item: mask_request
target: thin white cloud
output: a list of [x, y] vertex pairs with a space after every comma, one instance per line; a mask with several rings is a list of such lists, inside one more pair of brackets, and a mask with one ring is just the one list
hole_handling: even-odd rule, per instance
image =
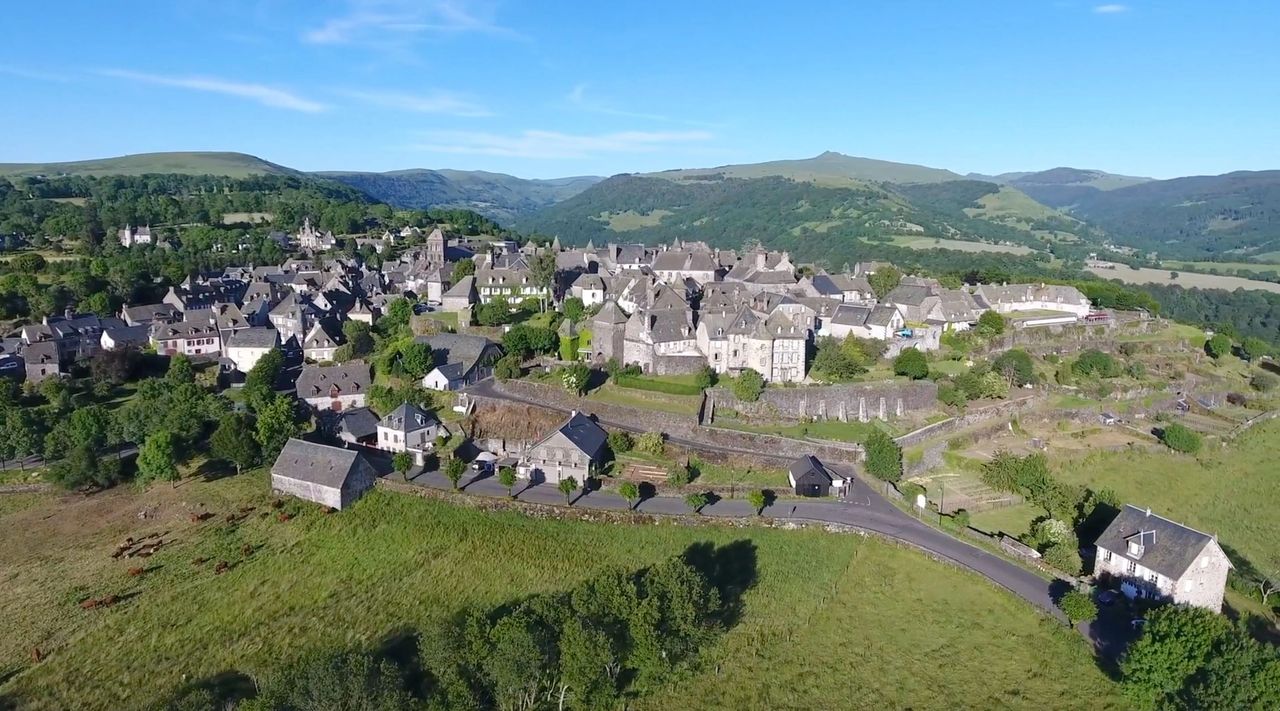
[[1121, 4], [1104, 4], [1102, 5], [1098, 5], [1093, 8], [1093, 12], [1097, 14], [1117, 14], [1129, 11], [1129, 6]]
[[328, 108], [323, 104], [284, 90], [259, 84], [238, 82], [212, 77], [189, 76], [185, 77], [166, 76], [118, 69], [105, 69], [95, 72], [100, 75], [140, 83], [172, 87], [236, 97], [251, 100], [265, 106], [309, 113], [321, 112]]
[[423, 95], [389, 91], [344, 90], [337, 93], [351, 99], [389, 109], [426, 114], [439, 114], [463, 117], [485, 117], [494, 115], [487, 108], [462, 97], [446, 92], [436, 92]]
[[707, 131], [680, 131], [658, 132], [628, 131], [591, 135], [580, 135], [538, 130], [527, 130], [515, 135], [504, 135], [482, 132], [456, 131], [437, 131], [424, 134], [423, 141], [413, 147], [420, 150], [438, 153], [483, 155], [535, 159], [555, 159], [584, 158], [602, 154], [652, 152], [678, 144], [696, 143], [710, 140], [715, 137]]
[[520, 37], [519, 33], [497, 24], [491, 7], [480, 6], [466, 0], [348, 0], [349, 8], [345, 14], [327, 19], [319, 25], [302, 32], [302, 40], [308, 43], [323, 45], [376, 45], [401, 43], [427, 33], [448, 34], [476, 33], [514, 37]]
[[588, 95], [587, 91], [589, 84], [581, 83], [574, 86], [566, 97], [569, 104], [579, 110], [597, 114], [649, 121], [671, 123], [706, 128], [722, 128], [723, 124], [677, 118], [662, 114], [638, 112], [623, 110]]

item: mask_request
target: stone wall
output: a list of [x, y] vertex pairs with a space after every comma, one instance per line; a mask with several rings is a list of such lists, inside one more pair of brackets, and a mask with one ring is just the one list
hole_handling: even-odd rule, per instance
[[1038, 404], [1036, 395], [1028, 395], [1018, 399], [1000, 402], [971, 410], [962, 415], [938, 422], [924, 427], [896, 438], [900, 446], [906, 448], [936, 437], [943, 436], [991, 420], [1004, 420], [1032, 409]]
[[902, 417], [910, 413], [934, 410], [937, 402], [937, 385], [930, 381], [897, 382], [888, 381], [879, 383], [859, 383], [824, 386], [778, 387], [766, 388], [757, 402], [745, 402], [738, 399], [729, 388], [719, 387], [708, 390], [707, 413], [714, 422], [714, 408], [728, 408], [747, 418], [798, 420], [812, 419], [866, 422], [875, 419], [889, 420]]

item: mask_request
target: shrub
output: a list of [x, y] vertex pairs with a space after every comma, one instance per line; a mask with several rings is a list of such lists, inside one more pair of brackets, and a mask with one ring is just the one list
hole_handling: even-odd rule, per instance
[[665, 452], [665, 444], [663, 432], [647, 432], [639, 436], [635, 441], [635, 449], [643, 453], [655, 456], [662, 456]]
[[1121, 372], [1120, 366], [1113, 357], [1106, 353], [1096, 350], [1087, 350], [1080, 355], [1072, 365], [1072, 372], [1077, 375], [1087, 377], [1091, 376], [1103, 378], [1111, 378], [1119, 376]]
[[734, 382], [733, 391], [737, 398], [745, 402], [754, 402], [758, 400], [765, 386], [763, 378], [759, 373], [751, 369], [744, 369]]
[[957, 509], [952, 515], [953, 518], [957, 526], [961, 528], [966, 528], [970, 526], [971, 522], [971, 515], [966, 509]]
[[1042, 552], [1042, 560], [1049, 565], [1063, 572], [1073, 575], [1079, 573], [1082, 563], [1078, 552], [1074, 546], [1069, 544], [1055, 544], [1046, 547]]
[[521, 365], [520, 356], [514, 353], [509, 353], [498, 360], [495, 365], [494, 370], [494, 375], [500, 381], [505, 381], [521, 377]]
[[995, 311], [984, 311], [979, 318], [977, 329], [979, 334], [988, 337], [1004, 334], [1006, 324], [1003, 316]]
[[615, 455], [628, 452], [634, 447], [634, 441], [630, 433], [622, 430], [618, 430], [609, 433], [607, 437], [608, 446]]
[[1098, 611], [1096, 603], [1090, 594], [1077, 590], [1070, 590], [1062, 596], [1058, 602], [1058, 606], [1073, 624], [1094, 620], [1097, 616]]
[[667, 484], [672, 487], [677, 488], [682, 487], [688, 484], [692, 481], [692, 473], [687, 464], [676, 462], [670, 465], [667, 470]]
[[1200, 435], [1179, 423], [1171, 423], [1164, 427], [1160, 434], [1160, 441], [1173, 450], [1182, 453], [1194, 454], [1199, 451], [1202, 445], [1202, 440]]
[[896, 375], [908, 377], [913, 380], [918, 380], [926, 378], [929, 372], [927, 360], [924, 354], [915, 348], [910, 348], [903, 351], [893, 362], [894, 371]]
[[878, 429], [874, 429], [864, 442], [864, 446], [866, 454], [866, 467], [868, 472], [877, 478], [885, 481], [896, 482], [902, 477], [902, 452], [900, 446], [886, 433]]
[[998, 373], [1013, 385], [1019, 387], [1034, 382], [1035, 378], [1034, 366], [1031, 357], [1026, 351], [1019, 349], [1013, 349], [1003, 353], [993, 361], [992, 366], [993, 371]]
[[1265, 371], [1257, 371], [1252, 376], [1250, 380], [1250, 384], [1253, 389], [1260, 392], [1269, 392], [1276, 389], [1280, 384], [1280, 377]]
[[717, 380], [717, 375], [714, 369], [707, 365], [705, 365], [696, 373], [694, 383], [700, 391], [713, 386]]
[[1232, 341], [1227, 335], [1219, 333], [1213, 336], [1207, 340], [1204, 346], [1205, 352], [1215, 360], [1231, 353]]

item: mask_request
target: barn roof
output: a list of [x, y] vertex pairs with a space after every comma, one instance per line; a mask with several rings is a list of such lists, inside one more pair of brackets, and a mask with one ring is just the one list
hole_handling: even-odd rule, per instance
[[291, 438], [282, 450], [271, 469], [272, 475], [306, 482], [330, 488], [340, 489], [351, 475], [364, 466], [369, 466], [361, 454], [355, 451]]

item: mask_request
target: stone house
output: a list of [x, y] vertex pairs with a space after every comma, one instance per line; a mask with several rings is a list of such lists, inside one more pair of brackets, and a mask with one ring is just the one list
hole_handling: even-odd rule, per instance
[[280, 344], [279, 332], [271, 328], [255, 327], [238, 331], [228, 336], [223, 353], [234, 365], [236, 370], [243, 373], [247, 373], [257, 364], [258, 360]]
[[338, 347], [345, 342], [345, 338], [337, 321], [331, 318], [325, 318], [316, 321], [303, 341], [303, 351], [305, 359], [315, 362], [331, 362]]
[[1228, 572], [1233, 566], [1214, 537], [1131, 505], [1126, 505], [1097, 540], [1094, 576], [1105, 583], [1115, 583], [1128, 598], [1141, 597], [1201, 607], [1220, 613]]
[[176, 323], [157, 323], [151, 327], [151, 342], [157, 354], [170, 355], [183, 354], [188, 356], [201, 355], [218, 355], [221, 351], [221, 337], [215, 324], [208, 320], [186, 320]]
[[905, 326], [906, 320], [898, 308], [889, 304], [874, 305], [842, 303], [822, 325], [820, 335], [842, 339], [850, 335], [865, 339], [889, 340], [893, 338], [894, 334]]
[[377, 475], [373, 467], [359, 452], [291, 438], [281, 451], [271, 469], [271, 484], [273, 492], [294, 496], [339, 510], [348, 507], [374, 486]]
[[436, 437], [443, 435], [447, 436], [448, 432], [434, 415], [411, 403], [404, 403], [380, 420], [377, 425], [377, 448], [392, 452], [408, 452], [413, 456], [415, 464], [421, 466], [425, 464], [426, 454], [434, 449]]
[[452, 391], [479, 381], [492, 375], [494, 364], [504, 355], [501, 346], [482, 336], [445, 333], [415, 337], [416, 342], [428, 344], [438, 365], [424, 376], [421, 382], [423, 388], [440, 391]]
[[295, 384], [296, 396], [318, 410], [331, 410], [337, 412], [366, 405], [366, 397], [372, 381], [370, 366], [362, 360], [355, 360], [339, 365], [323, 366], [305, 365]]
[[1088, 299], [1077, 289], [1071, 286], [1047, 284], [1002, 284], [1000, 285], [981, 285], [975, 289], [974, 295], [980, 306], [1005, 314], [1021, 311], [1038, 310], [1057, 311], [1070, 313], [1082, 318], [1092, 311], [1092, 306]]
[[134, 227], [127, 224], [125, 228], [118, 230], [117, 237], [120, 244], [126, 248], [139, 245], [150, 245], [154, 243], [154, 239], [151, 230], [149, 226], [144, 226]]
[[581, 485], [603, 464], [607, 448], [607, 433], [591, 418], [574, 410], [567, 420], [556, 429], [524, 451], [518, 460], [517, 471], [518, 476], [537, 482], [542, 481], [554, 483], [571, 476]]

